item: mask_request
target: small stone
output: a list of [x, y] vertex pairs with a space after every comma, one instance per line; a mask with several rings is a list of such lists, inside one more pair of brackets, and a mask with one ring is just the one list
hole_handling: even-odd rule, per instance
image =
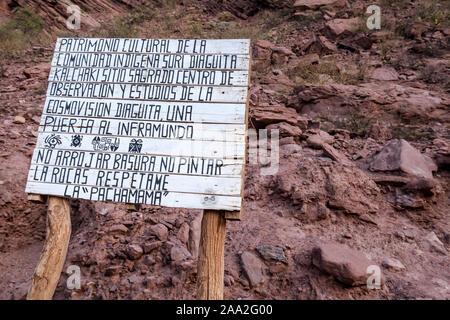
[[156, 259], [152, 256], [148, 255], [143, 259], [143, 264], [147, 265], [145, 266], [150, 266], [155, 264], [156, 263]]
[[322, 149], [323, 144], [329, 144], [333, 142], [334, 138], [326, 132], [321, 130], [316, 134], [312, 135], [310, 135], [307, 139], [307, 144], [311, 147], [320, 149], [321, 147]]
[[271, 260], [280, 261], [287, 264], [288, 262], [284, 252], [283, 248], [279, 247], [280, 246], [265, 245], [261, 245], [256, 248], [260, 255], [267, 261], [267, 260]]
[[389, 81], [398, 80], [398, 76], [399, 76], [395, 69], [390, 67], [381, 67], [374, 70], [371, 75], [370, 78], [374, 80], [385, 81]]
[[131, 275], [128, 279], [128, 281], [132, 284], [136, 282], [137, 280], [137, 278], [136, 274]]
[[118, 225], [113, 225], [113, 226], [109, 228], [109, 233], [118, 234], [126, 234], [128, 232], [128, 228], [122, 224], [116, 224]]
[[254, 287], [259, 284], [265, 282], [266, 278], [265, 273], [266, 268], [264, 263], [253, 253], [249, 251], [245, 251], [247, 252], [242, 253], [241, 258], [242, 265], [245, 273], [249, 281], [251, 286]]
[[162, 241], [167, 239], [168, 235], [168, 229], [164, 224], [160, 223], [150, 227], [150, 234], [155, 236], [160, 240]]
[[382, 262], [382, 266], [388, 269], [391, 269], [395, 271], [402, 271], [406, 269], [404, 265], [398, 260], [393, 258], [388, 258]]
[[121, 266], [117, 265], [115, 266], [111, 266], [107, 268], [105, 272], [105, 276], [111, 276], [119, 274], [121, 270]]
[[430, 251], [435, 251], [442, 254], [446, 255], [447, 253], [447, 251], [444, 245], [436, 235], [434, 232], [430, 232], [430, 233], [426, 235], [424, 239], [426, 245]]
[[346, 238], [347, 239], [352, 239], [352, 235], [349, 233], [345, 233], [341, 235], [343, 236], [342, 237]]
[[415, 235], [412, 231], [404, 230], [403, 233], [405, 237], [411, 240], [414, 240], [415, 239]]
[[224, 277], [224, 285], [228, 287], [232, 286], [234, 283], [235, 282], [233, 277], [231, 275], [225, 274]]
[[147, 289], [153, 289], [157, 284], [158, 286], [158, 277], [156, 276], [147, 276], [143, 282]]
[[144, 243], [142, 247], [145, 254], [147, 254], [156, 249], [162, 246], [163, 242], [161, 241], [155, 241], [148, 243]]
[[394, 232], [394, 236], [395, 236], [400, 239], [403, 240], [405, 240], [405, 235], [403, 231], [396, 231]]
[[178, 264], [183, 261], [191, 257], [191, 255], [188, 250], [184, 247], [180, 246], [175, 246], [171, 248], [170, 254], [171, 260]]
[[187, 244], [189, 240], [189, 233], [190, 229], [188, 224], [186, 223], [182, 223], [177, 234], [177, 237], [183, 244]]
[[365, 222], [371, 223], [372, 224], [377, 225], [377, 223], [375, 219], [369, 214], [363, 214], [359, 216], [359, 219]]
[[272, 130], [279, 130], [279, 137], [283, 138], [286, 137], [297, 137], [301, 135], [302, 134], [302, 130], [298, 127], [288, 123], [284, 122], [279, 122], [281, 123], [271, 124], [265, 127], [271, 135]]
[[13, 121], [13, 123], [18, 124], [23, 124], [27, 121], [26, 120], [24, 117], [20, 116], [16, 116]]
[[143, 255], [143, 251], [142, 247], [136, 244], [130, 244], [132, 245], [128, 245], [126, 249], [126, 253], [130, 260], [136, 260], [138, 259]]

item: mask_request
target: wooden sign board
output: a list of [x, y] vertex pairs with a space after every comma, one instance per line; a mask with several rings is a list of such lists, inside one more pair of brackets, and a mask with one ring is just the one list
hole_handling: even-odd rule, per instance
[[47, 95], [39, 128], [39, 134], [31, 163], [26, 189], [27, 193], [95, 200], [174, 207], [235, 211], [241, 209], [246, 140], [250, 51], [250, 40], [99, 39], [82, 39], [58, 38], [51, 66]]

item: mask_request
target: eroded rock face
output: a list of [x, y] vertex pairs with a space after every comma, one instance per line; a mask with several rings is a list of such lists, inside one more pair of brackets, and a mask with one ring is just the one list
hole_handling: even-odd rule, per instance
[[294, 205], [298, 205], [302, 206], [306, 203], [309, 208], [306, 211], [312, 210], [318, 203], [323, 203], [332, 208], [342, 210], [347, 213], [361, 215], [367, 213], [375, 213], [378, 211], [377, 200], [380, 195], [379, 189], [373, 180], [369, 179], [366, 174], [355, 166], [349, 163], [334, 162], [321, 158], [315, 158], [305, 155], [296, 162], [282, 159], [278, 173], [274, 178], [274, 184], [283, 197], [291, 199]]
[[370, 164], [369, 169], [372, 171], [401, 171], [407, 174], [418, 177], [431, 178], [433, 177], [433, 171], [437, 171], [437, 167], [433, 160], [427, 156], [422, 154], [416, 149], [409, 144], [405, 139], [397, 139], [396, 140], [392, 140], [375, 156]]
[[369, 260], [362, 252], [337, 244], [328, 243], [316, 246], [312, 252], [312, 264], [322, 271], [332, 275], [339, 281], [350, 286], [354, 286], [365, 285], [370, 274], [367, 273], [367, 268], [375, 263]]

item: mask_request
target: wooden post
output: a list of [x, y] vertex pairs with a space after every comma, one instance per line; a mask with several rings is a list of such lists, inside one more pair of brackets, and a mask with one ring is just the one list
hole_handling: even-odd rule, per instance
[[63, 268], [66, 257], [71, 231], [70, 207], [67, 199], [50, 196], [49, 198], [47, 220], [47, 233], [40, 259], [34, 273], [32, 283], [27, 296], [27, 300], [51, 300], [53, 296]]
[[226, 220], [222, 211], [210, 210], [204, 210], [201, 226], [201, 231], [199, 247], [197, 282], [197, 298], [201, 300], [219, 300], [223, 299], [224, 276], [224, 247], [226, 224]]

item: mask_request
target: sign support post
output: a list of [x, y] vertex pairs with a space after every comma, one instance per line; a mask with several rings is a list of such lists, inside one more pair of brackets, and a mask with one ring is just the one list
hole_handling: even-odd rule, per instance
[[41, 255], [33, 276], [32, 283], [27, 296], [27, 300], [51, 300], [53, 296], [63, 268], [67, 253], [71, 232], [70, 206], [67, 199], [50, 196], [48, 202], [47, 225], [46, 237]]
[[198, 267], [197, 278], [197, 299], [202, 300], [223, 300], [224, 272], [224, 247], [226, 223], [224, 212], [215, 210], [204, 210], [201, 226], [201, 231], [199, 247]]

